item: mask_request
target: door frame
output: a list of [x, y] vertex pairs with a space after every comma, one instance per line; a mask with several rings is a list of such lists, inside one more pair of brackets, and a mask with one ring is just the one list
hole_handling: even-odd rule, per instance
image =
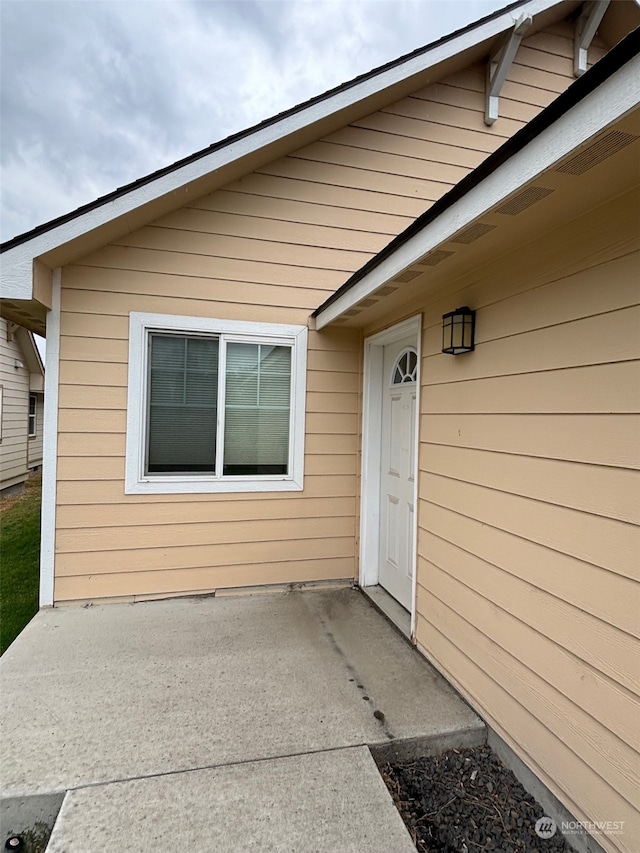
[[387, 387], [383, 370], [384, 347], [414, 333], [418, 360], [414, 459], [416, 467], [414, 482], [414, 524], [413, 537], [414, 565], [411, 610], [411, 636], [415, 637], [417, 557], [419, 420], [420, 416], [421, 339], [422, 315], [419, 314], [364, 339], [363, 396], [361, 474], [359, 581], [360, 587], [375, 586], [379, 581], [379, 542], [382, 432], [382, 416], [383, 394]]

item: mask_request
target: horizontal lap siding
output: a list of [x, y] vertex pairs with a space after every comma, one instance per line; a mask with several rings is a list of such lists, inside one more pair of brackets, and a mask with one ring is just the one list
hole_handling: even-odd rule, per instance
[[[182, 593], [266, 583], [286, 583], [354, 577], [354, 561], [359, 343], [357, 336], [343, 332], [323, 337], [310, 333], [305, 474], [305, 488], [301, 494], [281, 493], [268, 494], [123, 496], [127, 378], [127, 316], [110, 317], [110, 326], [119, 336], [108, 340], [104, 361], [94, 361], [97, 354], [86, 349], [97, 341], [73, 336], [62, 338], [59, 436], [56, 595], [59, 600]], [[161, 313], [173, 310], [174, 297], [155, 298], [153, 309]], [[279, 308], [278, 322], [297, 321], [292, 308]], [[90, 311], [93, 291], [85, 291], [83, 310]], [[211, 300], [208, 313], [215, 317], [218, 305]], [[250, 304], [241, 318], [252, 317]], [[140, 307], [132, 297], [131, 310]], [[98, 303], [104, 294], [95, 292]]]
[[570, 26], [548, 43], [536, 36], [522, 48], [523, 62], [513, 68], [506, 86], [500, 120], [490, 129], [484, 123], [483, 69], [479, 66], [463, 71], [270, 164], [63, 269], [62, 294], [56, 583], [55, 600], [177, 593], [254, 584], [354, 577], [358, 470], [360, 340], [356, 332], [309, 334], [305, 488], [302, 494], [125, 496], [123, 492], [129, 311], [143, 311], [306, 325], [310, 313], [353, 273], [572, 81]]
[[[546, 238], [538, 239], [456, 283], [457, 293], [422, 306], [424, 314], [419, 473], [417, 636], [419, 648], [441, 668], [579, 819], [626, 821], [624, 834], [597, 837], [607, 850], [635, 851], [640, 833], [638, 778], [640, 743], [638, 736], [640, 561], [640, 326], [638, 276], [640, 249], [637, 233], [637, 200], [628, 193]], [[478, 310], [475, 354], [455, 359], [440, 353], [441, 313], [466, 301]], [[552, 246], [562, 244], [565, 261]]]
[[8, 324], [6, 320], [0, 319], [0, 382], [3, 392], [0, 452], [0, 489], [22, 482], [28, 474], [27, 457], [29, 374], [26, 366], [15, 368], [16, 359], [24, 363], [24, 357], [18, 343], [7, 339]]

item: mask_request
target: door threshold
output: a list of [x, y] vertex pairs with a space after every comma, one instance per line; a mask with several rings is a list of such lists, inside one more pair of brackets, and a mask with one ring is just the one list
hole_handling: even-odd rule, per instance
[[379, 584], [374, 586], [360, 587], [361, 591], [382, 614], [407, 638], [411, 641], [411, 614]]

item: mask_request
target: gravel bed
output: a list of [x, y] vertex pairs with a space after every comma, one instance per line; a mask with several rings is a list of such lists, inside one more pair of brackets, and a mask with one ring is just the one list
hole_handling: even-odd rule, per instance
[[569, 849], [559, 831], [551, 838], [540, 838], [535, 831], [536, 820], [544, 816], [544, 810], [525, 790], [510, 770], [506, 768], [487, 745], [471, 749], [450, 750], [440, 755], [404, 762], [381, 765], [380, 771], [419, 853], [479, 853], [485, 851], [508, 853], [558, 853]]

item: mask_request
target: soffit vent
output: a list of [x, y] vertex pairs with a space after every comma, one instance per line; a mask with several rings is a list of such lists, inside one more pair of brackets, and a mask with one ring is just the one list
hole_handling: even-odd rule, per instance
[[544, 198], [551, 194], [555, 190], [543, 187], [532, 186], [519, 193], [496, 210], [497, 213], [514, 216], [519, 214]]
[[370, 306], [376, 303], [379, 300], [376, 298], [368, 298], [359, 302], [358, 305], [359, 308], [365, 308]]
[[423, 257], [419, 262], [419, 266], [428, 266], [432, 267], [435, 266], [454, 254], [454, 252], [442, 250], [436, 250]]
[[394, 277], [395, 282], [405, 283], [411, 281], [420, 275], [420, 271], [408, 270]]
[[604, 136], [557, 168], [556, 172], [579, 176], [608, 158], [639, 138], [638, 136], [620, 131], [612, 131]]
[[352, 317], [360, 313], [360, 309], [358, 308], [353, 308], [349, 310], [345, 312], [344, 312], [342, 316], [346, 318]]
[[451, 242], [466, 244], [470, 244], [496, 228], [498, 226], [490, 224], [479, 222], [466, 229], [456, 236], [451, 239]]
[[375, 295], [378, 297], [385, 296], [391, 293], [396, 291], [398, 288], [390, 285], [386, 285], [375, 291]]

